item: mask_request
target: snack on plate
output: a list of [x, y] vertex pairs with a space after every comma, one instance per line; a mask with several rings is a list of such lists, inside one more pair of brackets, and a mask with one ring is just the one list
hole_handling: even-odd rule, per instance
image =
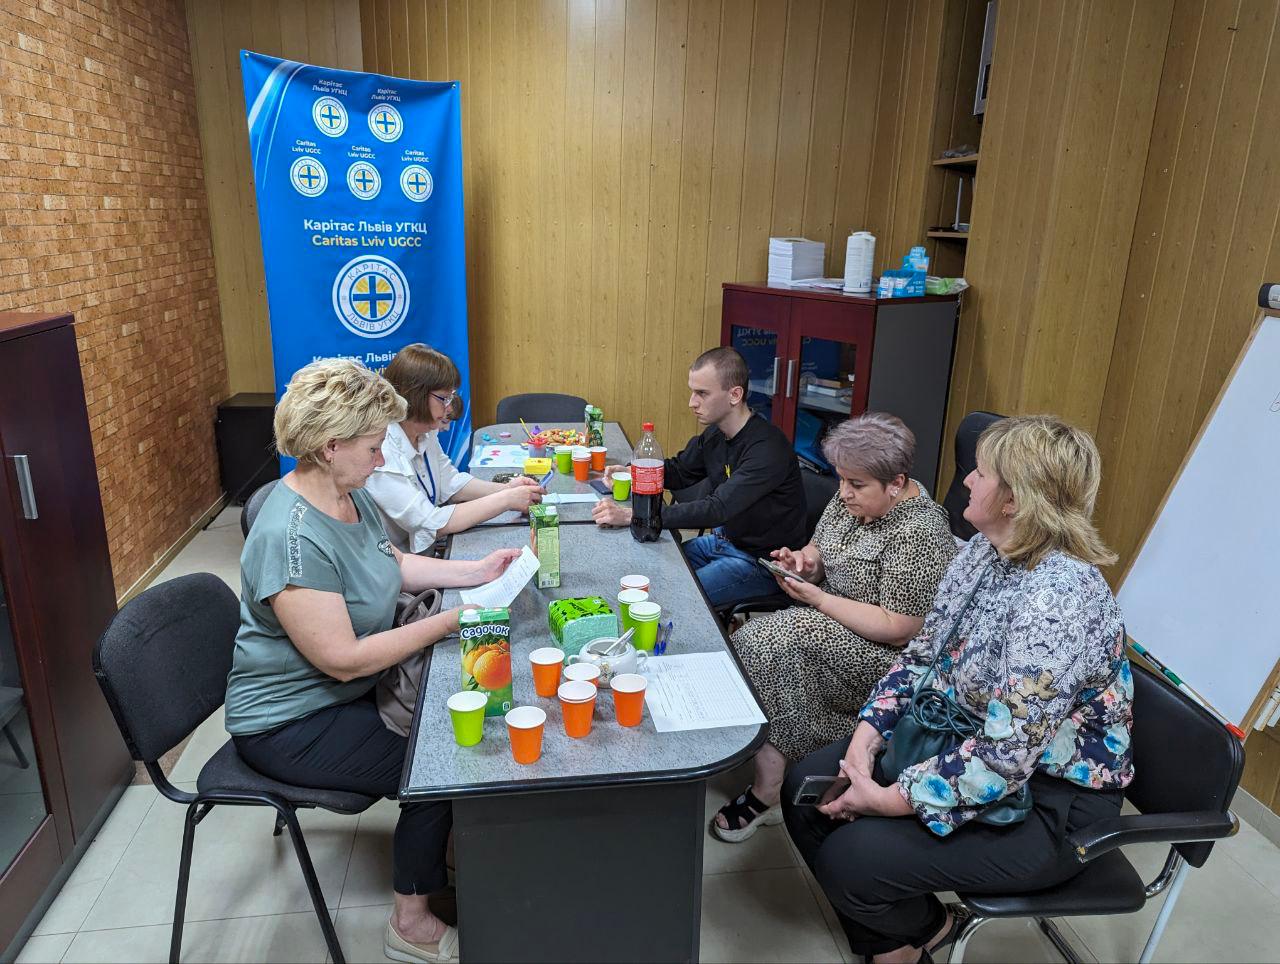
[[584, 436], [582, 432], [574, 429], [546, 429], [532, 435], [528, 441], [535, 446], [542, 445], [552, 447], [559, 445], [579, 445], [584, 444]]

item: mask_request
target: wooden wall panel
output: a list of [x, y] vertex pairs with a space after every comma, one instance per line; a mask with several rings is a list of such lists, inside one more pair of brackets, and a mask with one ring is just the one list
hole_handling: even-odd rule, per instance
[[274, 382], [260, 239], [249, 150], [239, 53], [241, 49], [347, 69], [361, 69], [360, 4], [355, 0], [225, 0], [185, 0], [218, 286], [230, 392], [273, 392]]
[[[486, 421], [501, 396], [521, 391], [562, 389], [587, 396], [634, 432], [642, 420], [653, 419], [666, 446], [680, 445], [697, 427], [687, 411], [686, 364], [718, 340], [721, 282], [764, 279], [769, 236], [800, 233], [828, 244], [828, 272], [842, 272], [845, 238], [856, 229], [888, 234], [883, 257], [895, 261], [924, 235], [929, 158], [937, 140], [938, 85], [945, 25], [974, 0], [914, 0], [905, 7], [882, 0], [629, 0], [449, 0], [365, 0], [359, 5], [366, 70], [395, 73], [407, 62], [409, 77], [462, 82], [474, 418]], [[911, 82], [899, 93], [899, 74]]]
[[1128, 253], [1132, 244], [1173, 2], [1098, 3], [1011, 4], [1000, 7], [992, 85], [982, 136], [966, 276], [974, 287], [964, 302], [948, 416], [948, 437], [966, 412], [981, 409], [1003, 412], [1055, 411], [1096, 432], [1119, 318]]

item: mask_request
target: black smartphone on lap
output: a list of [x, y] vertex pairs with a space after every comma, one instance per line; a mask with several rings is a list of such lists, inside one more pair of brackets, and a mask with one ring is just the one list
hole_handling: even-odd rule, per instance
[[831, 802], [844, 793], [850, 785], [850, 780], [843, 776], [809, 776], [804, 779], [794, 796], [793, 803], [798, 806], [820, 806]]

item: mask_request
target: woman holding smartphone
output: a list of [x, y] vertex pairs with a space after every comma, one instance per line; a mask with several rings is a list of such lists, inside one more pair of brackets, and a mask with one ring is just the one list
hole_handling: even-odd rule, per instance
[[779, 795], [787, 764], [853, 732], [853, 717], [872, 687], [921, 627], [940, 580], [956, 550], [945, 512], [909, 474], [916, 444], [912, 433], [897, 417], [883, 413], [867, 413], [836, 426], [823, 441], [823, 451], [841, 478], [839, 491], [826, 508], [810, 542], [798, 552], [783, 548], [772, 552], [773, 562], [790, 576], [773, 575], [779, 585], [797, 604], [782, 611], [750, 619], [731, 638], [761, 698], [770, 721], [770, 741], [756, 753], [753, 783], [716, 813], [710, 831], [725, 842], [739, 842], [752, 836], [760, 826], [780, 823]]
[[[1091, 515], [1100, 480], [1100, 456], [1090, 435], [1049, 416], [1005, 418], [986, 429], [977, 446], [977, 469], [964, 480], [971, 495], [963, 516], [979, 530], [949, 567], [923, 628], [874, 689], [859, 714], [855, 733], [813, 753], [791, 769], [782, 802], [789, 834], [838, 914], [854, 953], [884, 964], [930, 961], [932, 953], [956, 939], [964, 914], [944, 907], [934, 892], [971, 890], [990, 894], [1031, 892], [1056, 885], [1082, 870], [1065, 838], [1077, 829], [1120, 813], [1124, 788], [1134, 777], [1131, 743], [1133, 685], [1120, 610], [1098, 567], [1116, 560], [1092, 528]], [[915, 759], [906, 735], [896, 780], [886, 779], [883, 752], [913, 727], [902, 720], [920, 686], [935, 705], [951, 700], [971, 718], [975, 732], [928, 759]], [[807, 777], [843, 775], [850, 783], [839, 796], [817, 807], [793, 804]], [[989, 809], [1026, 796], [1030, 806], [1019, 823], [984, 823]]]

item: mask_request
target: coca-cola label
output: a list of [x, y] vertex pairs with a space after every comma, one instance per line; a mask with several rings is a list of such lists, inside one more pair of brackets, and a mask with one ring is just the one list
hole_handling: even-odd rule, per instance
[[664, 462], [656, 459], [638, 459], [633, 462], [631, 467], [632, 483], [632, 490], [634, 494], [645, 495], [660, 495], [664, 488]]

